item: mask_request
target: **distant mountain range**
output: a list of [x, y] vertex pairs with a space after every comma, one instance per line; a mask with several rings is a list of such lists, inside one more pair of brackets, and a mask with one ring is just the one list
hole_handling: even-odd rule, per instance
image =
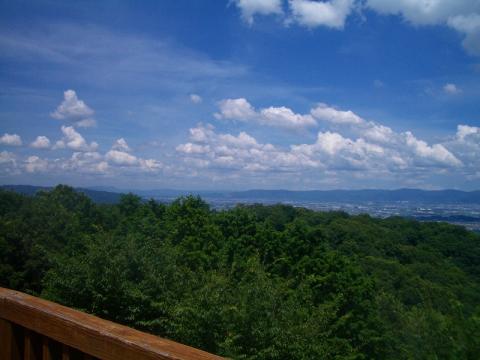
[[[225, 191], [216, 192], [212, 191], [194, 191], [167, 189], [143, 190], [126, 190], [113, 187], [91, 187], [89, 188], [77, 188], [77, 190], [84, 193], [94, 201], [100, 203], [114, 203], [119, 201], [122, 193], [134, 193], [144, 198], [152, 198], [160, 200], [168, 200], [189, 194], [199, 195], [207, 200], [221, 200], [235, 202], [335, 202], [363, 203], [370, 202], [405, 202], [457, 204], [480, 204], [480, 191], [440, 190], [435, 191], [414, 189], [382, 190], [323, 190], [301, 191], [279, 190], [253, 190], [229, 192]], [[52, 188], [26, 185], [4, 185], [0, 188], [14, 191], [25, 194], [32, 195], [41, 190], [48, 190]]]
[[205, 199], [232, 200], [245, 200], [290, 202], [288, 201], [305, 202], [398, 202], [404, 201], [409, 202], [444, 203], [480, 203], [480, 191], [440, 190], [403, 189], [393, 190], [379, 190], [375, 189], [367, 190], [318, 190], [302, 191], [280, 190], [258, 190], [236, 191], [232, 192], [226, 191], [197, 191], [166, 189], [146, 190], [122, 190], [114, 188], [97, 187], [90, 189], [117, 192], [121, 193], [132, 192], [143, 197], [161, 199], [176, 198], [176, 197], [190, 194], [203, 196]]

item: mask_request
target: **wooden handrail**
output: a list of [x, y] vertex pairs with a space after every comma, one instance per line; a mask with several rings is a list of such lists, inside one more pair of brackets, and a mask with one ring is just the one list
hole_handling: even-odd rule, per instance
[[92, 356], [104, 360], [148, 360], [152, 359], [175, 360], [219, 360], [223, 358], [197, 349], [145, 333], [42, 299], [19, 292], [0, 287], [0, 347], [4, 347], [4, 354], [0, 348], [0, 358], [8, 360], [16, 357], [12, 355], [8, 359], [5, 354], [12, 354], [17, 350], [11, 348], [11, 332], [10, 325], [24, 328], [23, 353], [25, 359], [29, 359], [30, 345], [34, 332], [43, 338], [43, 355], [39, 359], [50, 359], [49, 355], [48, 340], [52, 340], [69, 347], [76, 349], [88, 356]]

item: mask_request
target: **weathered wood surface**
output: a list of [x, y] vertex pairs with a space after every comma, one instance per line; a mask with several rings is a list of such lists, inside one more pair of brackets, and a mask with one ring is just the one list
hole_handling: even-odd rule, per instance
[[[147, 360], [152, 359], [175, 360], [218, 360], [222, 358], [194, 348], [132, 329], [61, 305], [12, 290], [0, 288], [0, 316], [1, 344], [8, 344], [9, 352], [16, 352], [8, 321], [18, 325], [36, 333], [77, 349], [86, 354], [105, 360]], [[29, 346], [30, 333], [27, 331], [25, 346]], [[47, 344], [44, 344], [43, 352], [47, 353]], [[7, 321], [2, 323], [1, 318]]]

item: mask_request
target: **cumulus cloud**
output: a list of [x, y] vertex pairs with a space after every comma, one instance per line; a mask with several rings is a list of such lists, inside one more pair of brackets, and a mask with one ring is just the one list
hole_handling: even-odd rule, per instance
[[46, 149], [50, 148], [51, 144], [49, 138], [45, 136], [39, 136], [29, 145], [33, 148], [40, 149]]
[[[396, 133], [387, 127], [367, 121], [363, 123], [363, 135], [356, 138], [349, 138], [337, 132], [327, 131], [318, 133], [315, 143], [292, 145], [286, 149], [270, 144], [263, 144], [247, 133], [241, 132], [237, 135], [216, 132], [212, 125], [200, 125], [190, 130], [190, 142], [177, 146], [176, 150], [189, 165], [204, 169], [219, 169], [238, 172], [250, 172], [267, 171], [271, 174], [275, 172], [315, 170], [322, 172], [335, 171], [364, 171], [366, 177], [369, 173], [385, 171], [393, 173], [398, 172], [415, 171], [419, 169], [445, 169], [463, 167], [462, 161], [441, 144], [430, 145], [426, 142], [418, 139], [410, 132]], [[371, 141], [365, 134], [370, 134]]]
[[264, 109], [260, 110], [260, 122], [266, 125], [273, 126], [296, 129], [305, 127], [316, 126], [317, 124], [314, 118], [310, 115], [303, 115], [294, 113], [291, 109], [281, 106], [283, 107], [271, 107]]
[[258, 111], [244, 98], [239, 98], [235, 99], [226, 99], [219, 102], [219, 111], [213, 115], [218, 119], [229, 120], [235, 120], [245, 122], [255, 122], [260, 124], [274, 127], [278, 127], [290, 129], [299, 129], [307, 127], [315, 126], [318, 124], [310, 114], [303, 115], [294, 113], [291, 109], [283, 106], [279, 107], [270, 107], [262, 109]]
[[416, 1], [408, 0], [398, 0], [394, 1], [386, 0], [367, 0], [366, 5], [381, 14], [394, 15], [401, 15], [407, 21], [415, 25], [431, 25], [440, 24], [446, 21], [452, 16], [471, 13], [480, 10], [480, 6], [478, 1], [466, 0], [420, 0]]
[[197, 104], [201, 103], [203, 100], [201, 96], [197, 94], [190, 94], [190, 96], [189, 96], [192, 103]]
[[92, 117], [94, 114], [94, 110], [89, 107], [84, 101], [80, 100], [74, 90], [66, 90], [64, 93], [64, 98], [63, 102], [59, 105], [55, 111], [51, 113], [51, 117], [58, 120], [66, 120], [75, 123], [76, 126], [81, 127], [91, 127], [96, 125], [96, 121]]
[[311, 110], [311, 114], [316, 118], [320, 120], [330, 122], [336, 124], [360, 124], [364, 122], [362, 118], [351, 111], [350, 110], [346, 111], [339, 110], [329, 106], [323, 103], [319, 103], [317, 107]]
[[128, 144], [124, 138], [120, 138], [116, 140], [112, 147], [113, 150], [117, 150], [129, 152], [131, 151], [131, 149]]
[[30, 173], [44, 172], [47, 171], [49, 163], [46, 159], [42, 159], [37, 156], [29, 156], [26, 160], [24, 165], [27, 172]]
[[448, 25], [454, 29], [466, 35], [463, 41], [463, 45], [466, 50], [473, 55], [480, 56], [480, 9], [478, 13], [471, 14], [465, 15], [459, 15], [448, 18]]
[[459, 126], [455, 140], [441, 143], [431, 143], [416, 137], [411, 131], [397, 132], [389, 127], [373, 121], [365, 119], [351, 110], [346, 110], [320, 103], [310, 110], [309, 115], [300, 115], [285, 107], [273, 107], [257, 110], [244, 98], [225, 100], [219, 103], [220, 110], [216, 115], [217, 119], [228, 119], [252, 122], [264, 125], [288, 127], [303, 127], [306, 123], [310, 125], [322, 125], [330, 130], [319, 131], [315, 142], [295, 144], [285, 147], [260, 142], [246, 132], [236, 134], [218, 133], [212, 125], [200, 125], [190, 129], [189, 141], [177, 146], [176, 150], [189, 166], [207, 171], [237, 174], [266, 172], [270, 175], [287, 171], [317, 171], [321, 174], [344, 172], [353, 172], [360, 175], [364, 178], [398, 174], [402, 174], [406, 177], [439, 172], [450, 172], [454, 169], [470, 173], [474, 170], [472, 164], [478, 162], [470, 153], [480, 158], [479, 140], [480, 136], [478, 128], [465, 125]]
[[105, 155], [105, 159], [109, 165], [133, 168], [137, 168], [143, 171], [150, 172], [156, 172], [161, 169], [163, 169], [163, 165], [160, 161], [153, 159], [145, 159], [136, 156], [130, 153], [131, 149], [124, 138], [120, 138], [114, 143], [112, 147]]
[[441, 144], [436, 144], [429, 146], [425, 141], [417, 139], [411, 132], [397, 133], [390, 128], [372, 121], [368, 121], [364, 119], [350, 110], [346, 111], [333, 108], [325, 104], [321, 104], [310, 112], [320, 120], [324, 120], [334, 124], [345, 125], [349, 125], [353, 131], [359, 136], [361, 140], [365, 139], [373, 144], [379, 144], [385, 148], [391, 150], [395, 153], [394, 157], [398, 159], [402, 158], [409, 159], [410, 164], [433, 165], [452, 167], [462, 166], [462, 162], [458, 159]]
[[447, 94], [451, 95], [455, 95], [461, 93], [461, 89], [456, 86], [456, 85], [452, 83], [448, 83], [443, 86], [443, 91]]
[[462, 162], [459, 160], [449, 151], [441, 144], [436, 144], [429, 146], [425, 141], [419, 140], [410, 132], [405, 132], [405, 142], [408, 148], [412, 150], [415, 156], [414, 159], [422, 162], [425, 161], [431, 162], [433, 164], [444, 164], [442, 165], [457, 167], [462, 165]]
[[480, 2], [469, 0], [421, 0], [417, 1], [407, 0], [398, 0], [394, 1], [386, 0], [367, 0], [366, 5], [370, 8], [382, 14], [400, 15], [408, 22], [414, 25], [446, 25], [459, 32], [464, 34], [465, 38], [463, 44], [466, 50], [475, 55], [480, 55]]
[[219, 102], [219, 108], [220, 112], [214, 114], [217, 119], [226, 119], [244, 121], [248, 121], [256, 118], [257, 114], [255, 110], [251, 104], [244, 98], [238, 98], [236, 99], [226, 99]]
[[108, 172], [109, 168], [108, 162], [104, 161], [104, 157], [99, 153], [95, 151], [89, 152], [74, 152], [69, 159], [67, 159], [57, 162], [56, 166], [63, 172], [67, 171], [80, 173], [83, 174], [104, 174]]
[[11, 134], [5, 133], [4, 135], [0, 137], [0, 145], [13, 146], [20, 146], [22, 145], [22, 141], [20, 136], [16, 134]]
[[75, 123], [76, 126], [81, 128], [96, 127], [97, 124], [95, 119], [91, 118], [87, 118], [87, 119], [80, 120], [76, 122]]
[[268, 15], [273, 14], [278, 15], [283, 13], [282, 6], [282, 0], [234, 0], [234, 2], [241, 12], [243, 18], [247, 23], [252, 24], [254, 20], [254, 15]]
[[0, 175], [9, 174], [14, 174], [18, 172], [17, 160], [17, 156], [13, 153], [5, 151], [1, 151], [0, 154]]
[[137, 164], [139, 159], [135, 156], [128, 153], [124, 151], [115, 150], [111, 150], [106, 153], [105, 158], [109, 161], [113, 162], [114, 164], [128, 166], [132, 166]]
[[347, 18], [353, 10], [354, 0], [335, 0], [327, 1], [301, 0], [290, 0], [289, 5], [292, 15], [291, 21], [294, 21], [299, 24], [311, 28], [321, 26], [323, 26], [335, 29], [343, 29]]
[[[271, 144], [264, 144], [260, 143], [253, 137], [245, 132], [241, 132], [237, 135], [216, 133], [214, 127], [210, 125], [205, 126], [199, 125], [198, 127], [190, 129], [190, 143], [182, 144], [176, 148], [177, 152], [185, 156], [185, 161], [189, 164], [202, 168], [208, 167], [241, 171], [265, 171], [269, 170], [292, 171], [306, 166], [311, 161], [301, 154], [297, 156], [289, 152], [277, 148]], [[310, 163], [309, 166], [319, 165]]]
[[[477, 140], [480, 140], [480, 128], [479, 127], [464, 125], [458, 125], [457, 130], [456, 136], [459, 141], [464, 141], [470, 137], [475, 138], [476, 136]], [[479, 147], [480, 145], [480, 141], [478, 143]]]
[[1, 151], [3, 152], [0, 152], [0, 164], [12, 163], [15, 162], [16, 157], [13, 153], [5, 151]]
[[[300, 115], [285, 107], [269, 108], [258, 111], [244, 98], [223, 100], [220, 104], [220, 111], [216, 117], [222, 119], [234, 119], [242, 121], [254, 121], [263, 125], [297, 128], [316, 125], [318, 120], [326, 125], [345, 130], [356, 135], [357, 139], [352, 139], [336, 132], [319, 132], [316, 144], [307, 144], [293, 145], [288, 155], [294, 157], [299, 154], [313, 156], [309, 158], [311, 164], [326, 164], [332, 167], [337, 167], [340, 163], [342, 168], [376, 168], [380, 167], [389, 168], [395, 167], [399, 169], [419, 167], [461, 167], [463, 162], [441, 144], [430, 145], [426, 142], [417, 138], [410, 132], [397, 133], [387, 126], [363, 118], [350, 110], [343, 110], [321, 103], [312, 109], [308, 115]], [[198, 127], [190, 130], [192, 142], [178, 146], [177, 151], [191, 155], [195, 155], [212, 152], [212, 146], [208, 141], [212, 138], [213, 128]], [[242, 140], [249, 146], [254, 146], [255, 142], [248, 134], [240, 133], [235, 139]], [[216, 139], [230, 139], [232, 135], [218, 135]], [[392, 163], [387, 166], [388, 161]]]
[[328, 131], [326, 132], [319, 132], [315, 143], [311, 144], [303, 144], [291, 146], [292, 152], [296, 154], [303, 154], [314, 160], [322, 162], [327, 169], [334, 170], [372, 170], [379, 167], [383, 168], [391, 165], [386, 162], [387, 151], [380, 146], [368, 142], [361, 138], [355, 140], [345, 137], [338, 133]]
[[391, 141], [395, 136], [394, 131], [390, 128], [386, 126], [370, 121], [368, 122], [363, 122], [361, 126], [357, 128], [358, 133], [363, 137], [373, 142], [380, 143], [387, 143]]
[[187, 154], [201, 154], [205, 153], [209, 151], [209, 145], [205, 146], [198, 144], [191, 143], [187, 143], [185, 144], [181, 144], [176, 147], [176, 151]]
[[[475, 0], [384, 0], [288, 0], [288, 12], [286, 24], [296, 23], [309, 28], [313, 28], [321, 26], [340, 30], [344, 28], [348, 18], [356, 9], [360, 10], [367, 8], [383, 15], [394, 15], [401, 16], [406, 22], [415, 26], [442, 25], [447, 26], [464, 35], [463, 46], [472, 55], [480, 56], [480, 2]], [[244, 20], [251, 24], [255, 14], [283, 14], [281, 0], [234, 0], [236, 5], [240, 8]]]
[[63, 139], [57, 142], [54, 148], [62, 148], [66, 147], [73, 150], [78, 151], [83, 151], [87, 152], [94, 151], [98, 148], [98, 144], [96, 142], [92, 142], [88, 144], [82, 135], [75, 130], [72, 126], [62, 126], [61, 130], [64, 135]]

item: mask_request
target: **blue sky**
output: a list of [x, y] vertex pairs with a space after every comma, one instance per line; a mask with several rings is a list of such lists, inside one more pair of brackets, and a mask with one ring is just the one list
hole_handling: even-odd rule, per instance
[[480, 189], [480, 0], [342, 0], [320, 1], [301, 0], [163, 1], [0, 1], [0, 183], [50, 185], [64, 182], [77, 186], [114, 186], [122, 188], [237, 189], [260, 188], [317, 189], [398, 188], [402, 187]]

